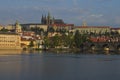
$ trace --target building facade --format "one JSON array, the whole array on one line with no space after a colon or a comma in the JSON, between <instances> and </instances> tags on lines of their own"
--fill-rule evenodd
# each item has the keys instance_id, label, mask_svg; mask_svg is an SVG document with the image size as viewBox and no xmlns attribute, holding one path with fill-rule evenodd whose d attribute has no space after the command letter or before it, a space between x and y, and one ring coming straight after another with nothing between
<instances>
[{"instance_id":1,"label":"building facade","mask_svg":"<svg viewBox=\"0 0 120 80\"><path fill-rule=\"evenodd\" d=\"M112 32L120 34L120 28L111 28L111 32Z\"/></svg>"},{"instance_id":2,"label":"building facade","mask_svg":"<svg viewBox=\"0 0 120 80\"><path fill-rule=\"evenodd\" d=\"M74 33L77 29L81 34L91 34L89 33L101 34L110 33L111 31L109 26L77 26L73 29Z\"/></svg>"},{"instance_id":3,"label":"building facade","mask_svg":"<svg viewBox=\"0 0 120 80\"><path fill-rule=\"evenodd\" d=\"M12 33L0 33L0 49L21 49L21 38L18 34Z\"/></svg>"},{"instance_id":4,"label":"building facade","mask_svg":"<svg viewBox=\"0 0 120 80\"><path fill-rule=\"evenodd\" d=\"M39 28L45 30L43 31L47 31L48 25L41 24L37 23L31 23L27 24L21 24L22 27L28 29L26 30L30 30L32 28Z\"/></svg>"}]
</instances>

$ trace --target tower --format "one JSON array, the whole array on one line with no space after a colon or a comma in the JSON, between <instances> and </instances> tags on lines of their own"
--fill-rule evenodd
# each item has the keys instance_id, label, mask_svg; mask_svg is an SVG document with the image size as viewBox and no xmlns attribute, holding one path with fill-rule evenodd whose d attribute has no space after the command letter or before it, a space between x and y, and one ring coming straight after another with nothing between
<instances>
[{"instance_id":1,"label":"tower","mask_svg":"<svg viewBox=\"0 0 120 80\"><path fill-rule=\"evenodd\" d=\"M42 24L44 24L44 18L42 14L41 23Z\"/></svg>"},{"instance_id":2,"label":"tower","mask_svg":"<svg viewBox=\"0 0 120 80\"><path fill-rule=\"evenodd\" d=\"M86 21L84 20L82 24L83 27L86 27L87 25Z\"/></svg>"},{"instance_id":3,"label":"tower","mask_svg":"<svg viewBox=\"0 0 120 80\"><path fill-rule=\"evenodd\" d=\"M48 11L47 22L48 25L51 24L51 16L49 12Z\"/></svg>"},{"instance_id":4,"label":"tower","mask_svg":"<svg viewBox=\"0 0 120 80\"><path fill-rule=\"evenodd\" d=\"M50 25L50 24L54 24L55 18L53 16L53 19L48 11L48 15L46 16L47 15L43 16L42 14L41 23L41 24Z\"/></svg>"},{"instance_id":5,"label":"tower","mask_svg":"<svg viewBox=\"0 0 120 80\"><path fill-rule=\"evenodd\" d=\"M15 32L17 33L21 33L22 31L21 27L18 21L16 21L15 26Z\"/></svg>"}]
</instances>

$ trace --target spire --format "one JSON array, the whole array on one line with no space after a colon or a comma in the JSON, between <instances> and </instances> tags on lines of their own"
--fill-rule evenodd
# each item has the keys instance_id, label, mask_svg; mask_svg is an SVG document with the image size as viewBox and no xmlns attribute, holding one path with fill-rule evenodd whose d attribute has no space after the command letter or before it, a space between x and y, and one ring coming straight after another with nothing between
<instances>
[{"instance_id":1,"label":"spire","mask_svg":"<svg viewBox=\"0 0 120 80\"><path fill-rule=\"evenodd\" d=\"M50 20L51 17L50 12L48 12L48 17Z\"/></svg>"},{"instance_id":2,"label":"spire","mask_svg":"<svg viewBox=\"0 0 120 80\"><path fill-rule=\"evenodd\" d=\"M44 24L44 18L42 13L41 24Z\"/></svg>"},{"instance_id":3,"label":"spire","mask_svg":"<svg viewBox=\"0 0 120 80\"><path fill-rule=\"evenodd\" d=\"M17 21L16 19L15 26L18 25L19 25L18 19Z\"/></svg>"},{"instance_id":4,"label":"spire","mask_svg":"<svg viewBox=\"0 0 120 80\"><path fill-rule=\"evenodd\" d=\"M53 25L55 22L55 18L53 16L52 23Z\"/></svg>"},{"instance_id":5,"label":"spire","mask_svg":"<svg viewBox=\"0 0 120 80\"><path fill-rule=\"evenodd\" d=\"M50 12L48 12L47 21L48 26L50 23L51 17Z\"/></svg>"}]
</instances>

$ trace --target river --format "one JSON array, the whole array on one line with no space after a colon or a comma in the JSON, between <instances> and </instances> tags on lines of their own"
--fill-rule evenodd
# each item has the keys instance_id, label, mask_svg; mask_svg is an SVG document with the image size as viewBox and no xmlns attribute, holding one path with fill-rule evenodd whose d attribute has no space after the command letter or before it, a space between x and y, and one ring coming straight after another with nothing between
<instances>
[{"instance_id":1,"label":"river","mask_svg":"<svg viewBox=\"0 0 120 80\"><path fill-rule=\"evenodd\" d=\"M8 51L4 53L4 51L0 52L0 80L120 80L120 55L118 54L112 54L107 55L103 54L95 54L73 53L66 53L40 52L23 52L21 53L13 51Z\"/></svg>"}]
</instances>

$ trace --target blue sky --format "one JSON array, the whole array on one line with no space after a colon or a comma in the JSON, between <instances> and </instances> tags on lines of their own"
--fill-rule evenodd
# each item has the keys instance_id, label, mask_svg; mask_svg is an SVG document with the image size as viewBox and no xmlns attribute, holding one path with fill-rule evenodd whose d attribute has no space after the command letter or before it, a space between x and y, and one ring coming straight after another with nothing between
<instances>
[{"instance_id":1,"label":"blue sky","mask_svg":"<svg viewBox=\"0 0 120 80\"><path fill-rule=\"evenodd\" d=\"M120 0L0 0L0 24L8 24L15 23L16 19L17 20L21 23L39 23L42 15L43 13L44 15L48 13L48 12L52 13L50 14L56 18L62 19L67 23L72 23L76 25L82 25L82 22L85 21L86 21L88 25L92 25L107 26L119 27L120 25L120 8L119 10L120 4Z\"/></svg>"}]
</instances>

